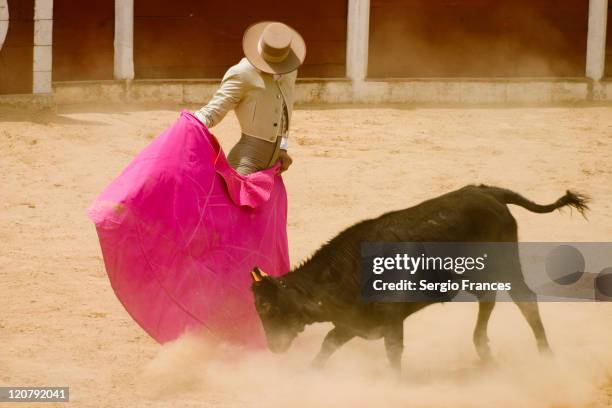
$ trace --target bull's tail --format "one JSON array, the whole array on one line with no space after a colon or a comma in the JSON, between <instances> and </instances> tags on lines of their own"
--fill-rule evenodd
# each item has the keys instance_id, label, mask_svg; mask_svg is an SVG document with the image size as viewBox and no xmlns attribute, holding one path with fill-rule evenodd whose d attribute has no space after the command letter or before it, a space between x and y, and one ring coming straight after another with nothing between
<instances>
[{"instance_id":1,"label":"bull's tail","mask_svg":"<svg viewBox=\"0 0 612 408\"><path fill-rule=\"evenodd\" d=\"M586 213L589 209L588 204L590 200L589 196L567 190L566 194L553 203L546 205L541 205L533 202L513 191L497 187L493 187L480 184L479 189L487 193L495 198L500 202L504 204L513 204L518 205L530 211L537 213L548 213L566 206L576 209L582 216L586 218Z\"/></svg>"}]
</instances>

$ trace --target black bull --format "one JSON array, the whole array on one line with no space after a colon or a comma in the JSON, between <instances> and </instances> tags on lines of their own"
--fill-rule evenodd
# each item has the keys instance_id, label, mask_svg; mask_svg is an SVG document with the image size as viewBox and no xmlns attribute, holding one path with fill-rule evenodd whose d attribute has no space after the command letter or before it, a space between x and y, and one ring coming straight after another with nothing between
<instances>
[{"instance_id":1,"label":"black bull","mask_svg":"<svg viewBox=\"0 0 612 408\"><path fill-rule=\"evenodd\" d=\"M539 205L510 190L482 185L465 187L406 209L387 213L377 218L360 222L343 231L323 246L309 259L286 275L274 279L255 267L252 273L254 281L252 287L255 298L255 305L265 331L269 348L274 352L286 351L294 339L307 325L316 322L332 322L335 326L326 336L313 365L322 366L334 351L355 336L371 339L383 338L388 358L393 368L400 371L403 348L403 322L406 317L432 303L407 302L403 303L366 303L362 301L360 284L361 268L360 250L362 242L388 241L423 242L517 242L517 224L506 204L515 204L537 213L547 213L565 206L576 208L582 215L587 209L587 197L569 191L553 204ZM510 294L533 331L540 352L549 352L550 348L540 316L535 294L525 284L517 251L505 264L514 281ZM491 358L487 334L488 321L495 304L495 294L479 297L478 317L473 336L475 347L481 359L488 362ZM526 299L525 293L532 295Z\"/></svg>"}]
</instances>

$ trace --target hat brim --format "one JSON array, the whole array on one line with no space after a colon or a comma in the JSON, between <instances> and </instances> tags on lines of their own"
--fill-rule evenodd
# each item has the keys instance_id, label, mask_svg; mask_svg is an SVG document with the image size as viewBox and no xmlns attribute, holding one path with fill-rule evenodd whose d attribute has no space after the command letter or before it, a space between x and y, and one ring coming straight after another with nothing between
<instances>
[{"instance_id":1,"label":"hat brim","mask_svg":"<svg viewBox=\"0 0 612 408\"><path fill-rule=\"evenodd\" d=\"M270 21L264 21L252 25L247 28L244 34L242 43L243 47L243 52L250 63L261 71L271 74L285 74L293 71L303 64L306 53L306 48L304 40L298 32L289 26L292 32L292 37L290 49L288 56L282 62L270 62L265 60L259 52L258 47L259 40L264 30L268 24L273 23Z\"/></svg>"}]
</instances>

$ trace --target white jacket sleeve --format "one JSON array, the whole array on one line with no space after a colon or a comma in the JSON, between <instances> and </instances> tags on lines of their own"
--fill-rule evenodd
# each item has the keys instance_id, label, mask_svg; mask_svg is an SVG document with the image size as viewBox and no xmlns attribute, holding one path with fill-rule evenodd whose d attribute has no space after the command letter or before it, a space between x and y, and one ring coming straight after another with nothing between
<instances>
[{"instance_id":1,"label":"white jacket sleeve","mask_svg":"<svg viewBox=\"0 0 612 408\"><path fill-rule=\"evenodd\" d=\"M241 100L245 92L245 84L241 79L239 74L235 73L224 78L219 88L207 105L193 113L197 118L209 128L214 126L220 122L230 110L232 110Z\"/></svg>"}]
</instances>

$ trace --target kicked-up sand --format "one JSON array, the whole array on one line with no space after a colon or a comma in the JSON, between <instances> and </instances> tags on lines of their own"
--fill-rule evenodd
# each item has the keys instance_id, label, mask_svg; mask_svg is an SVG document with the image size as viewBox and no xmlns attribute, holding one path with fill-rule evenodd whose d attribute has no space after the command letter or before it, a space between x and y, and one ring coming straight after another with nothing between
<instances>
[{"instance_id":1,"label":"kicked-up sand","mask_svg":"<svg viewBox=\"0 0 612 408\"><path fill-rule=\"evenodd\" d=\"M309 326L287 354L249 353L189 336L162 347L146 335L129 316L114 295L105 273L95 229L83 212L93 199L151 139L175 120L181 107L141 109L64 108L57 114L0 110L0 386L70 386L70 406L307 407L612 407L612 303L541 303L541 313L556 358L540 358L531 332L514 304L499 303L490 318L489 335L497 366L482 369L472 344L477 304L434 305L406 320L402 378L398 381L389 372L382 341L353 340L333 356L325 370L313 373L308 367L329 325ZM473 182L508 187L539 203L553 202L570 187L593 197L588 221L568 210L541 215L512 206L522 241L612 241L612 107L498 108L447 109L435 108L312 108L296 109L290 139L290 151L295 163L284 177L289 197L288 233L292 263L297 263L342 229L359 220L409 206ZM213 130L227 150L239 137L239 128L233 114Z\"/></svg>"}]
</instances>

